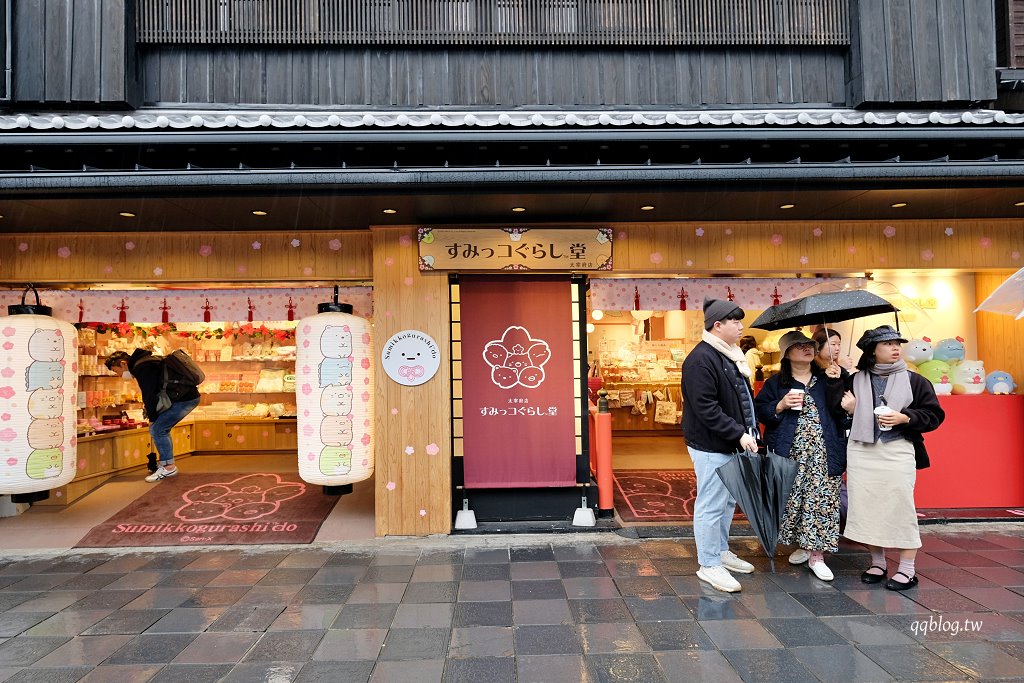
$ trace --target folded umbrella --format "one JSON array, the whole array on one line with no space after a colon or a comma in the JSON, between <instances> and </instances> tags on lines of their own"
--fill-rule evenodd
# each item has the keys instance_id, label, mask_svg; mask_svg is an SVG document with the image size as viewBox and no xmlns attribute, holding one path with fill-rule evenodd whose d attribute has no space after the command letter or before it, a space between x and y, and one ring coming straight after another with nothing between
<instances>
[{"instance_id":1,"label":"folded umbrella","mask_svg":"<svg viewBox=\"0 0 1024 683\"><path fill-rule=\"evenodd\" d=\"M876 294L863 290L845 290L814 294L778 304L767 309L752 323L751 327L767 330L775 330L820 324L836 323L886 312L897 313L898 309L889 302Z\"/></svg>"},{"instance_id":2,"label":"folded umbrella","mask_svg":"<svg viewBox=\"0 0 1024 683\"><path fill-rule=\"evenodd\" d=\"M798 466L796 462L769 451L764 455L746 452L735 454L727 463L716 470L723 483L742 509L751 527L770 559L771 569L775 574L774 557L778 542L779 531L791 489L797 475Z\"/></svg>"}]
</instances>

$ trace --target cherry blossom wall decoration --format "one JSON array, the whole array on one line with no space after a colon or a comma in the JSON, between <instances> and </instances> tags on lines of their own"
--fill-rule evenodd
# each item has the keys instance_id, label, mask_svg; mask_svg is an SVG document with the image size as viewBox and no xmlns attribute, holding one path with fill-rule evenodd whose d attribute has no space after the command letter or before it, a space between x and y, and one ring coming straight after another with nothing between
<instances>
[{"instance_id":1,"label":"cherry blossom wall decoration","mask_svg":"<svg viewBox=\"0 0 1024 683\"><path fill-rule=\"evenodd\" d=\"M891 225L887 225L883 230L883 235L887 238L892 239L896 234L896 228Z\"/></svg>"}]
</instances>

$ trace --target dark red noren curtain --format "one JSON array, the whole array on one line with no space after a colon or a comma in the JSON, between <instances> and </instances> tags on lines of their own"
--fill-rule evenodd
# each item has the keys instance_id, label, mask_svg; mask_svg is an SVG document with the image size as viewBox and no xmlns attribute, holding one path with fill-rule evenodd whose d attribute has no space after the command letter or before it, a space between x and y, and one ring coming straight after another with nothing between
<instances>
[{"instance_id":1,"label":"dark red noren curtain","mask_svg":"<svg viewBox=\"0 0 1024 683\"><path fill-rule=\"evenodd\" d=\"M500 488L574 486L576 453L572 302L571 285L567 277L460 276L463 391L464 478L466 488Z\"/></svg>"}]
</instances>

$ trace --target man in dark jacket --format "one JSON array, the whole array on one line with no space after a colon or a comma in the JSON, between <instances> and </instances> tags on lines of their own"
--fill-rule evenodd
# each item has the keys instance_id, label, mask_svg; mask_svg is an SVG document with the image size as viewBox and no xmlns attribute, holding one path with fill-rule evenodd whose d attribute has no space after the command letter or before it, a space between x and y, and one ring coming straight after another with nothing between
<instances>
[{"instance_id":1,"label":"man in dark jacket","mask_svg":"<svg viewBox=\"0 0 1024 683\"><path fill-rule=\"evenodd\" d=\"M750 371L745 356L737 345L742 336L744 312L731 301L706 299L704 303L705 329L702 340L685 359L682 370L682 390L684 403L682 427L697 479L697 492L694 510L694 531L700 567L697 573L699 579L722 591L734 593L742 588L729 572L752 573L755 567L738 557L728 548L728 537L736 503L716 473L716 469L726 463L737 450L757 451L756 420L748 376Z\"/></svg>"},{"instance_id":2,"label":"man in dark jacket","mask_svg":"<svg viewBox=\"0 0 1024 683\"><path fill-rule=\"evenodd\" d=\"M159 466L154 473L146 477L146 481L152 483L177 475L178 470L174 463L173 443L170 434L172 428L197 407L201 399L197 387L191 387L171 403L170 407L158 414L157 407L159 394L163 388L164 372L164 359L153 356L149 350L137 349L130 356L123 351L116 352L106 359L105 364L109 370L126 378L134 378L138 384L147 416L150 420L150 433L153 445L159 456Z\"/></svg>"}]
</instances>

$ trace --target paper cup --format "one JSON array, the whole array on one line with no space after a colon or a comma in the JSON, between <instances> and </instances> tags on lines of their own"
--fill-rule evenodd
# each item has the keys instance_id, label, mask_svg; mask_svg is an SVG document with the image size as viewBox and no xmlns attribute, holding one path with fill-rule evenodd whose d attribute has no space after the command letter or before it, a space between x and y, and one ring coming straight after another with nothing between
<instances>
[{"instance_id":1,"label":"paper cup","mask_svg":"<svg viewBox=\"0 0 1024 683\"><path fill-rule=\"evenodd\" d=\"M878 416L887 414L895 412L887 406L878 406L873 411L876 416L876 421ZM891 426L879 424L879 429L882 431L888 431L892 429Z\"/></svg>"},{"instance_id":2,"label":"paper cup","mask_svg":"<svg viewBox=\"0 0 1024 683\"><path fill-rule=\"evenodd\" d=\"M793 388L787 393L794 394L800 394L800 404L791 408L791 410L802 410L803 404L803 397L805 393L805 389Z\"/></svg>"}]
</instances>

